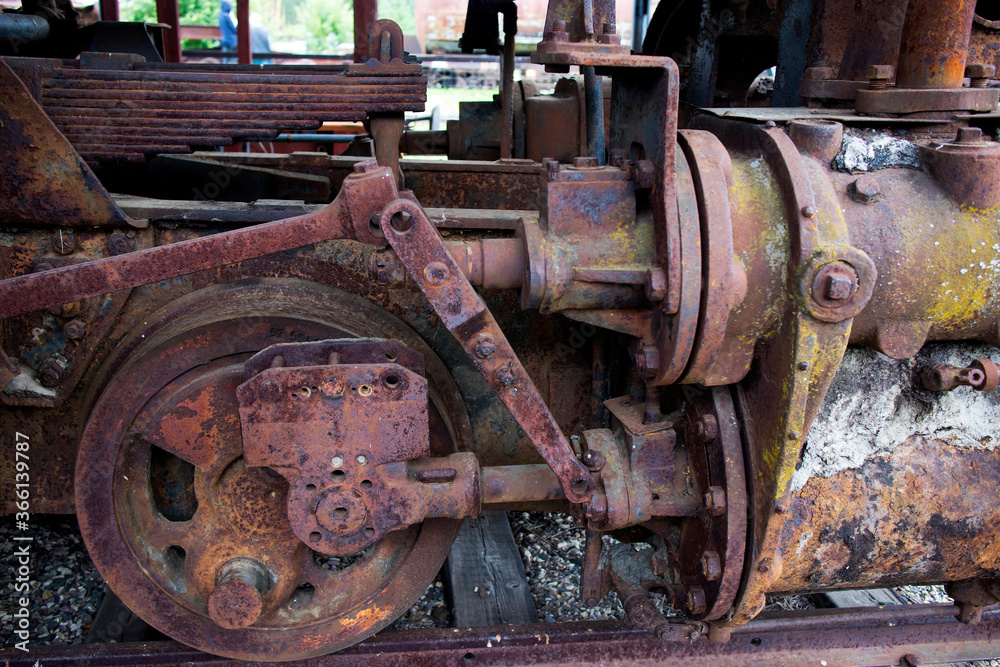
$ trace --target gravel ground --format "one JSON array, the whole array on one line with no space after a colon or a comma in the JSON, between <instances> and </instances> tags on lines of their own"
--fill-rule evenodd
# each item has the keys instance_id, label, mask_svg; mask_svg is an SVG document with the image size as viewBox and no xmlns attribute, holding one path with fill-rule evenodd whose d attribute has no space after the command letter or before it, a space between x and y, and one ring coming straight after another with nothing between
<instances>
[{"instance_id":1,"label":"gravel ground","mask_svg":"<svg viewBox=\"0 0 1000 667\"><path fill-rule=\"evenodd\" d=\"M86 553L75 519L71 517L53 517L32 521L30 533L33 537L30 589L32 626L31 645L83 643L103 595L104 583ZM577 601L584 537L583 529L573 525L569 516L531 512L509 512L508 516L516 542L521 552L532 595L541 621L550 622L624 618L624 613L615 595L607 595L596 608L586 609ZM3 594L0 598L0 632L5 648L19 641L13 633L15 604L20 595L15 590L14 534L11 520L0 524L0 558L6 565L0 578ZM427 591L407 612L391 625L389 629L447 627L451 620L440 574ZM950 601L942 586L904 586L893 590L910 603ZM815 607L809 596L775 596L768 599L767 610L791 610ZM1000 667L1000 659L965 663L971 667ZM667 616L671 613L660 596L656 601Z\"/></svg>"},{"instance_id":2,"label":"gravel ground","mask_svg":"<svg viewBox=\"0 0 1000 667\"><path fill-rule=\"evenodd\" d=\"M4 646L12 646L20 640L14 633L14 614L18 599L26 595L17 589L15 548L28 543L31 559L29 589L31 624L29 645L83 643L104 593L104 583L86 552L75 519L71 517L57 517L32 520L29 532L34 537L31 543L13 541L13 537L26 534L13 528L13 517L6 517L0 525L0 559L4 564L0 578L3 594L0 598L0 632Z\"/></svg>"}]
</instances>

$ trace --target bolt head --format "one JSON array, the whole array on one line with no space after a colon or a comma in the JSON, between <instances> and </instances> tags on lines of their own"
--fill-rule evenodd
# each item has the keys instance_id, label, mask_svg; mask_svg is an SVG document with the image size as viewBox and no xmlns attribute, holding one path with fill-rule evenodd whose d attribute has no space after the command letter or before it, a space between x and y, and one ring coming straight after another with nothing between
<instances>
[{"instance_id":1,"label":"bolt head","mask_svg":"<svg viewBox=\"0 0 1000 667\"><path fill-rule=\"evenodd\" d=\"M262 382L259 389L259 398L263 401L271 403L277 402L281 398L282 392L282 385L273 379L269 379Z\"/></svg>"},{"instance_id":2,"label":"bolt head","mask_svg":"<svg viewBox=\"0 0 1000 667\"><path fill-rule=\"evenodd\" d=\"M432 261L426 265L423 271L423 276L426 283L430 286L435 287L439 287L445 284L450 277L450 269L444 262L438 261Z\"/></svg>"},{"instance_id":3,"label":"bolt head","mask_svg":"<svg viewBox=\"0 0 1000 667\"><path fill-rule=\"evenodd\" d=\"M709 515L714 516L721 516L726 510L726 497L725 490L719 486L710 486L708 490L704 495L704 505Z\"/></svg>"},{"instance_id":4,"label":"bolt head","mask_svg":"<svg viewBox=\"0 0 1000 667\"><path fill-rule=\"evenodd\" d=\"M766 558L760 561L757 568L761 574L767 574L771 569L772 563L772 559Z\"/></svg>"},{"instance_id":5,"label":"bolt head","mask_svg":"<svg viewBox=\"0 0 1000 667\"><path fill-rule=\"evenodd\" d=\"M980 63L969 63L965 69L965 76L971 79L986 79L993 78L996 73L996 66L992 64Z\"/></svg>"},{"instance_id":6,"label":"bolt head","mask_svg":"<svg viewBox=\"0 0 1000 667\"><path fill-rule=\"evenodd\" d=\"M702 554L700 562L702 573L706 580L711 581L717 580L721 575L722 570L720 557L715 551L707 551Z\"/></svg>"},{"instance_id":7,"label":"bolt head","mask_svg":"<svg viewBox=\"0 0 1000 667\"><path fill-rule=\"evenodd\" d=\"M832 80L836 78L837 73L832 67L826 66L816 66L812 67L806 67L803 78L809 80Z\"/></svg>"},{"instance_id":8,"label":"bolt head","mask_svg":"<svg viewBox=\"0 0 1000 667\"><path fill-rule=\"evenodd\" d=\"M850 303L858 288L858 276L854 268L844 262L836 261L821 266L814 275L811 288L812 299L821 306L829 308L840 308Z\"/></svg>"},{"instance_id":9,"label":"bolt head","mask_svg":"<svg viewBox=\"0 0 1000 667\"><path fill-rule=\"evenodd\" d=\"M696 615L704 613L706 609L706 600L704 590L699 586L695 585L688 588L685 599L685 607L691 614Z\"/></svg>"},{"instance_id":10,"label":"bolt head","mask_svg":"<svg viewBox=\"0 0 1000 667\"><path fill-rule=\"evenodd\" d=\"M840 275L831 275L826 277L825 290L825 294L828 299L837 301L845 299L849 297L853 286L852 282L848 277Z\"/></svg>"},{"instance_id":11,"label":"bolt head","mask_svg":"<svg viewBox=\"0 0 1000 667\"><path fill-rule=\"evenodd\" d=\"M60 383L66 370L66 365L57 358L53 356L46 359L39 368L39 378L42 384L47 387L54 387Z\"/></svg>"},{"instance_id":12,"label":"bolt head","mask_svg":"<svg viewBox=\"0 0 1000 667\"><path fill-rule=\"evenodd\" d=\"M85 334L85 323L79 319L74 319L67 322L63 325L63 332L66 337L72 340L80 340Z\"/></svg>"},{"instance_id":13,"label":"bolt head","mask_svg":"<svg viewBox=\"0 0 1000 667\"><path fill-rule=\"evenodd\" d=\"M120 233L113 233L108 240L108 246L111 252L116 255L124 254L130 252L134 247L134 240L129 238L126 234Z\"/></svg>"},{"instance_id":14,"label":"bolt head","mask_svg":"<svg viewBox=\"0 0 1000 667\"><path fill-rule=\"evenodd\" d=\"M599 452L595 450L588 450L582 453L582 460L585 466L589 469L596 472L601 470L605 464L605 457Z\"/></svg>"},{"instance_id":15,"label":"bolt head","mask_svg":"<svg viewBox=\"0 0 1000 667\"><path fill-rule=\"evenodd\" d=\"M892 65L870 65L866 71L866 78L878 80L888 80L892 78L894 73L894 69Z\"/></svg>"},{"instance_id":16,"label":"bolt head","mask_svg":"<svg viewBox=\"0 0 1000 667\"><path fill-rule=\"evenodd\" d=\"M644 377L650 378L655 376L658 371L659 365L659 354L657 348L650 345L646 345L641 348L636 355L635 361L637 369L642 373Z\"/></svg>"},{"instance_id":17,"label":"bolt head","mask_svg":"<svg viewBox=\"0 0 1000 667\"><path fill-rule=\"evenodd\" d=\"M983 142L983 136L982 129L978 127L963 127L958 130L955 142L953 143L966 144L975 144Z\"/></svg>"},{"instance_id":18,"label":"bolt head","mask_svg":"<svg viewBox=\"0 0 1000 667\"><path fill-rule=\"evenodd\" d=\"M57 254L64 255L72 253L75 249L75 236L72 232L64 230L59 230L51 235L51 244L53 249Z\"/></svg>"},{"instance_id":19,"label":"bolt head","mask_svg":"<svg viewBox=\"0 0 1000 667\"><path fill-rule=\"evenodd\" d=\"M715 416L711 414L704 414L699 419L695 427L697 437L704 443L711 442L718 438L719 434L718 422Z\"/></svg>"},{"instance_id":20,"label":"bolt head","mask_svg":"<svg viewBox=\"0 0 1000 667\"><path fill-rule=\"evenodd\" d=\"M590 156L579 156L574 158L573 163L573 167L577 169L590 169L599 167L598 160L596 157Z\"/></svg>"},{"instance_id":21,"label":"bolt head","mask_svg":"<svg viewBox=\"0 0 1000 667\"><path fill-rule=\"evenodd\" d=\"M849 186L848 191L852 199L860 203L867 204L875 203L881 199L882 195L878 181L874 176L869 175L865 175L858 178Z\"/></svg>"},{"instance_id":22,"label":"bolt head","mask_svg":"<svg viewBox=\"0 0 1000 667\"><path fill-rule=\"evenodd\" d=\"M648 299L653 302L658 302L662 301L666 298L667 286L667 280L666 275L663 269L658 267L650 268L646 273L645 282L645 292Z\"/></svg>"}]
</instances>

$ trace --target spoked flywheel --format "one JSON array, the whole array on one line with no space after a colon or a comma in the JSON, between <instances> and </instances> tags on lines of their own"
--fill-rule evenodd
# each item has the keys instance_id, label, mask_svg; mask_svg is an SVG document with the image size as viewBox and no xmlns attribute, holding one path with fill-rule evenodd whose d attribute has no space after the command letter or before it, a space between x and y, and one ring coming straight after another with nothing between
<instances>
[{"instance_id":1,"label":"spoked flywheel","mask_svg":"<svg viewBox=\"0 0 1000 667\"><path fill-rule=\"evenodd\" d=\"M252 467L244 460L236 388L245 380L244 361L271 344L363 336L395 340L424 355L430 397L428 413L431 455L447 455L468 442L468 421L456 388L442 363L412 330L388 313L352 295L308 283L255 281L213 288L190 295L150 318L151 327L124 345L128 353L113 371L84 429L77 465L76 500L81 529L94 562L115 593L145 621L181 642L215 654L246 659L287 660L329 653L374 634L408 609L432 581L447 554L459 522L439 518L393 532L355 554L337 558L315 551L293 534L286 508L289 481L268 467Z\"/></svg>"}]
</instances>

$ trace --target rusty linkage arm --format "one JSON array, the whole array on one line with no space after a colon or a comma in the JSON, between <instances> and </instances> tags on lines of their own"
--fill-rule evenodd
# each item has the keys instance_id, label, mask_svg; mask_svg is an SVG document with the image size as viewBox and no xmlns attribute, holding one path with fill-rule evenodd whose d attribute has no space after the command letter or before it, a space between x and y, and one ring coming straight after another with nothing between
<instances>
[{"instance_id":1,"label":"rusty linkage arm","mask_svg":"<svg viewBox=\"0 0 1000 667\"><path fill-rule=\"evenodd\" d=\"M118 291L332 239L352 239L368 243L376 241L369 230L369 219L396 197L396 187L389 170L378 168L374 161L356 164L355 172L345 179L343 190L332 203L316 213L235 230L200 238L16 277L0 281L0 319L56 306L94 296Z\"/></svg>"},{"instance_id":2,"label":"rusty linkage arm","mask_svg":"<svg viewBox=\"0 0 1000 667\"><path fill-rule=\"evenodd\" d=\"M593 494L594 484L589 471L576 457L569 443L492 315L449 252L420 205L406 199L397 199L383 210L379 224L385 237L449 330L460 342L470 358L534 444L559 479L567 499L575 503L583 502Z\"/></svg>"}]
</instances>

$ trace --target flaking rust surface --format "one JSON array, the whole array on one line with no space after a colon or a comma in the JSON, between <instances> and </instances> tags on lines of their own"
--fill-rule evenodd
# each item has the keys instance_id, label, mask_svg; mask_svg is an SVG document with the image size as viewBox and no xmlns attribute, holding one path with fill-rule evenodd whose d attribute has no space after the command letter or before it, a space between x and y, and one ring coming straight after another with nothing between
<instances>
[{"instance_id":1,"label":"flaking rust surface","mask_svg":"<svg viewBox=\"0 0 1000 667\"><path fill-rule=\"evenodd\" d=\"M963 388L948 392L931 392L923 389L915 375L924 365L945 362L964 368L975 358L1000 358L996 348L980 343L929 343L911 360L894 360L872 350L861 348L849 348L808 435L800 463L792 480L793 490L800 490L811 477L829 477L843 470L860 468L867 460L885 455L911 437L937 440L959 449L996 449L998 444L997 427L1000 422L1000 394Z\"/></svg>"},{"instance_id":2,"label":"flaking rust surface","mask_svg":"<svg viewBox=\"0 0 1000 667\"><path fill-rule=\"evenodd\" d=\"M780 546L785 569L772 591L895 585L899 583L927 583L995 575L1000 568L1000 544L995 531L1000 522L1000 507L996 502L996 480L1000 478L1000 452L996 447L996 426L1000 419L1000 397L994 392L957 391L938 393L924 391L914 378L924 364L944 361L964 366L977 357L997 356L995 349L976 343L928 344L914 360L894 361L870 350L850 349L809 435L793 484L796 491Z\"/></svg>"}]
</instances>

